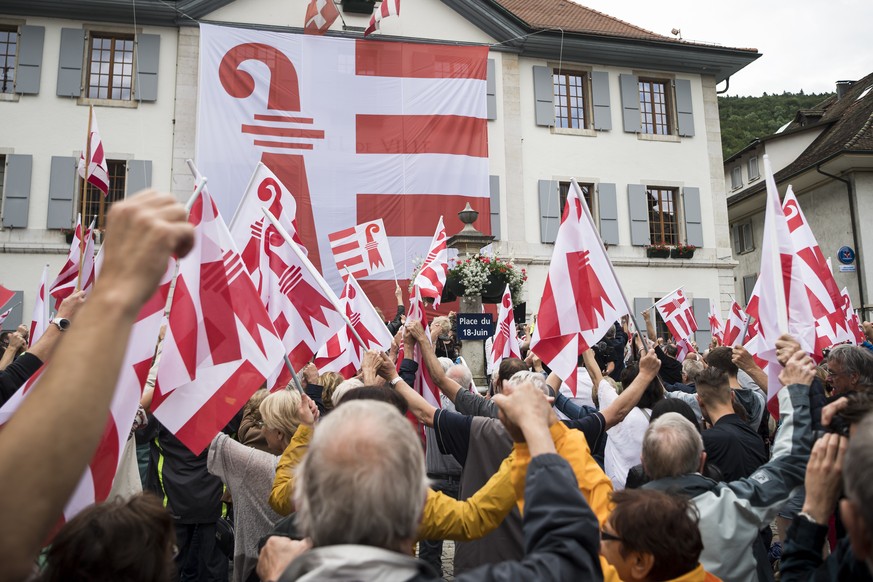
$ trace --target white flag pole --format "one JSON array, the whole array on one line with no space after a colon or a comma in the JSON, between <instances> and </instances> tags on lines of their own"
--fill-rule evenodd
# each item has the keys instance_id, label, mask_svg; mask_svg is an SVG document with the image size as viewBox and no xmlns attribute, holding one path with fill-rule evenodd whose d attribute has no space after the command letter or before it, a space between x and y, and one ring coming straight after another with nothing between
<instances>
[{"instance_id":1,"label":"white flag pole","mask_svg":"<svg viewBox=\"0 0 873 582\"><path fill-rule=\"evenodd\" d=\"M259 161L254 170L245 188L232 218L228 226L229 231L233 232L239 213L239 209L245 202L245 195L251 188L259 169L263 164Z\"/></svg>"},{"instance_id":2,"label":"white flag pole","mask_svg":"<svg viewBox=\"0 0 873 582\"><path fill-rule=\"evenodd\" d=\"M262 207L262 211L266 217L275 228L308 271L316 275L315 279L320 288L346 323L353 336L364 349L368 349L366 345L339 304L339 301L334 292L328 287L323 279L315 268L289 234L279 222L266 207Z\"/></svg>"}]
</instances>

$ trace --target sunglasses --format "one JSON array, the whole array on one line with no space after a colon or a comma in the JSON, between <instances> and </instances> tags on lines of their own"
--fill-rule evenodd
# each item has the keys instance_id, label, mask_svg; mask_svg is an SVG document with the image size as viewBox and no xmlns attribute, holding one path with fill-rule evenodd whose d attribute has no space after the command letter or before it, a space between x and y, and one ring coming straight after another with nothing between
<instances>
[{"instance_id":1,"label":"sunglasses","mask_svg":"<svg viewBox=\"0 0 873 582\"><path fill-rule=\"evenodd\" d=\"M602 541L617 541L622 542L623 540L621 537L611 533L603 529L602 528L600 532Z\"/></svg>"}]
</instances>

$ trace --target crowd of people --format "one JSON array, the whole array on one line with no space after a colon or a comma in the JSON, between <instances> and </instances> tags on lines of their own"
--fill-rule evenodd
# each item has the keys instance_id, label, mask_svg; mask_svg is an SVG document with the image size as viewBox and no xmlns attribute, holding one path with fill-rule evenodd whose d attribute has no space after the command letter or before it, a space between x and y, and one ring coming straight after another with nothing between
<instances>
[{"instance_id":1,"label":"crowd of people","mask_svg":"<svg viewBox=\"0 0 873 582\"><path fill-rule=\"evenodd\" d=\"M768 403L768 376L744 348L713 345L678 359L677 345L657 338L651 318L645 313L647 338L619 320L600 342L579 356L575 392L522 344L523 358L505 358L490 372L487 386L477 386L458 353L450 318L436 318L428 328L403 316L402 294L389 328L396 336L389 352L366 351L358 375L348 378L308 365L299 371L302 389L258 390L204 452L196 456L149 412L159 346L122 463L108 500L88 507L58 527L59 519L102 435L131 326L163 276L169 256L185 256L194 237L185 209L170 196L149 191L113 205L108 217L101 277L86 299L80 292L63 301L57 316L70 321L69 330L53 325L31 346L24 327L0 337L0 398L5 404L44 363L43 377L0 431L0 506L10 525L0 533L0 580L271 581L336 579L351 580L494 580L725 581L873 580L873 449L873 344L834 346L819 363L787 334L776 343L782 390ZM413 388L425 372L441 393L438 407ZM452 569L443 571L444 545L454 544Z\"/></svg>"}]
</instances>

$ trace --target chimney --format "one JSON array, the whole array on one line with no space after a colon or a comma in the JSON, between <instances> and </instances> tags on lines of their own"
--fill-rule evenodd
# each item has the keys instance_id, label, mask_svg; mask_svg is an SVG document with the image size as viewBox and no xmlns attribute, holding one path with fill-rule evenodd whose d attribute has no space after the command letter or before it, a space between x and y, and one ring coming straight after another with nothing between
<instances>
[{"instance_id":1,"label":"chimney","mask_svg":"<svg viewBox=\"0 0 873 582\"><path fill-rule=\"evenodd\" d=\"M842 99L855 82L856 81L845 80L841 80L836 82L836 94L838 100Z\"/></svg>"}]
</instances>

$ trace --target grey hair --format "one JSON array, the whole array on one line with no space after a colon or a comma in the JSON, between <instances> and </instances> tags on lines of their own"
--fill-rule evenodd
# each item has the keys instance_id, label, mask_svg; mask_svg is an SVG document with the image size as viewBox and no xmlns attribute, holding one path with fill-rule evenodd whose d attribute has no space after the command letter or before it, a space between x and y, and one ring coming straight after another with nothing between
<instances>
[{"instance_id":1,"label":"grey hair","mask_svg":"<svg viewBox=\"0 0 873 582\"><path fill-rule=\"evenodd\" d=\"M509 386L516 387L523 383L528 382L532 383L535 387L548 396L550 393L545 377L541 373L529 371L518 371L508 381Z\"/></svg>"},{"instance_id":2,"label":"grey hair","mask_svg":"<svg viewBox=\"0 0 873 582\"><path fill-rule=\"evenodd\" d=\"M315 547L348 544L368 545L406 553L409 549L408 544L415 539L427 493L428 483L421 445L409 422L391 404L369 400L357 400L338 407L320 423L310 444L308 452L299 466L294 494L299 526L304 537L309 537Z\"/></svg>"},{"instance_id":3,"label":"grey hair","mask_svg":"<svg viewBox=\"0 0 873 582\"><path fill-rule=\"evenodd\" d=\"M703 371L705 367L703 362L699 360L689 359L685 359L682 364L682 373L685 375L688 382L695 382L698 375Z\"/></svg>"},{"instance_id":4,"label":"grey hair","mask_svg":"<svg viewBox=\"0 0 873 582\"><path fill-rule=\"evenodd\" d=\"M339 404L344 394L354 389L364 386L364 382L357 378L350 378L340 383L334 390L332 396L332 401L335 406Z\"/></svg>"},{"instance_id":5,"label":"grey hair","mask_svg":"<svg viewBox=\"0 0 873 582\"><path fill-rule=\"evenodd\" d=\"M466 365L460 364L453 364L446 372L448 376L454 380L465 390L470 389L472 382L472 374L470 370Z\"/></svg>"},{"instance_id":6,"label":"grey hair","mask_svg":"<svg viewBox=\"0 0 873 582\"><path fill-rule=\"evenodd\" d=\"M868 349L857 346L847 345L840 345L831 349L828 358L828 363L835 361L841 364L847 374L858 374L859 378L858 385L863 386L869 389L873 390L873 354Z\"/></svg>"},{"instance_id":7,"label":"grey hair","mask_svg":"<svg viewBox=\"0 0 873 582\"><path fill-rule=\"evenodd\" d=\"M700 456L704 449L701 435L694 425L678 413L668 412L651 422L644 435L642 450L642 460L646 472L652 480L668 477L674 477L699 471Z\"/></svg>"},{"instance_id":8,"label":"grey hair","mask_svg":"<svg viewBox=\"0 0 873 582\"><path fill-rule=\"evenodd\" d=\"M438 360L442 367L444 372L446 372L454 365L455 365L453 361L449 358L445 357L437 357Z\"/></svg>"},{"instance_id":9,"label":"grey hair","mask_svg":"<svg viewBox=\"0 0 873 582\"><path fill-rule=\"evenodd\" d=\"M293 437L300 423L299 410L302 398L296 389L287 389L272 393L265 397L259 406L259 410L265 427L281 430L289 440Z\"/></svg>"},{"instance_id":10,"label":"grey hair","mask_svg":"<svg viewBox=\"0 0 873 582\"><path fill-rule=\"evenodd\" d=\"M867 414L863 420L855 426L855 431L851 437L843 465L843 479L846 496L857 506L868 532L873 531L873 486L869 485L873 482L873 414Z\"/></svg>"}]
</instances>

